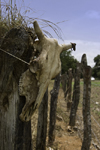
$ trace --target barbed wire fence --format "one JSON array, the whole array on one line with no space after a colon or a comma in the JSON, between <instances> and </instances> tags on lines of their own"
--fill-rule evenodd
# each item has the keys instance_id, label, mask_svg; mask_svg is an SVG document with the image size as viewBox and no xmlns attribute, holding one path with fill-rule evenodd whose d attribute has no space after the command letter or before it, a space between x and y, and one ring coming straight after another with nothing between
<instances>
[{"instance_id":1,"label":"barbed wire fence","mask_svg":"<svg viewBox=\"0 0 100 150\"><path fill-rule=\"evenodd\" d=\"M100 150L100 124L96 117L95 116L92 111L92 104L95 105L95 109L97 106L99 105L97 105L95 100L90 98L91 89L91 69L88 65L87 67L87 61L86 56L87 55L83 54L81 64L81 73L83 72L84 75L84 69L85 67L86 75L88 79L86 81L86 76L85 78L83 74L83 83L81 79L81 83L83 84L83 89L80 89L79 87L81 99L83 96L83 102L82 99L79 103L80 107L76 108L77 114L74 113L76 113L74 110L73 116L75 116L75 121L77 122L78 120L79 124L79 125L77 129L77 132L79 136L83 143L84 145L84 139L86 139L85 135L86 136L88 136L89 139L90 137L89 141L90 139L90 144L88 148L86 149L90 149L95 150L95 149ZM84 126L86 119L86 118L84 120L84 116L81 114L80 113L80 109L81 111L83 107L84 110L85 116L85 118L87 114L88 117L87 118L88 119L90 120L87 120L87 125L89 125L90 129L89 128L90 132L89 134L88 132L88 135L87 134L87 132L86 134L84 130L88 127L84 127ZM76 94L76 89L78 85L76 85L77 86L73 89L73 93L69 93L65 94L65 96L68 94L73 94L73 96L74 98L74 91ZM88 90L86 93L86 86L85 88L85 92L84 89L84 77L85 79L85 84L87 85L89 83L87 90ZM87 102L84 102L84 94L89 94L87 98ZM85 108L84 109L84 104L87 103L89 108ZM97 86L99 87L100 85L98 84L93 83L92 86ZM89 109L91 109L90 112L90 118L88 118L89 113ZM73 105L73 98L72 99L72 107ZM89 103L88 104L88 100L90 97ZM67 76L66 75L68 81L68 74ZM83 148L81 148L81 150L85 149ZM98 129L97 133L96 130L96 129ZM64 93L67 93L64 91L63 89ZM64 89L63 86L62 88ZM66 96L65 98L66 101ZM90 72L89 70L90 68ZM89 75L90 73L90 77ZM75 84L75 80L74 83ZM85 106L87 107L87 105ZM68 90L68 87L67 88ZM85 141L86 143L86 140Z\"/></svg>"}]
</instances>

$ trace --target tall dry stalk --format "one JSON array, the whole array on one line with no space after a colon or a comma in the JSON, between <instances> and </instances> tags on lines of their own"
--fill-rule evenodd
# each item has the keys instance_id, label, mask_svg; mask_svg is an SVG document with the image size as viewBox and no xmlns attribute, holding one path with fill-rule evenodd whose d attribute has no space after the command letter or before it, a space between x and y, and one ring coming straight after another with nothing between
<instances>
[{"instance_id":1,"label":"tall dry stalk","mask_svg":"<svg viewBox=\"0 0 100 150\"><path fill-rule=\"evenodd\" d=\"M12 9L13 5L12 7L12 0L11 1L11 22L13 22L13 18Z\"/></svg>"},{"instance_id":2,"label":"tall dry stalk","mask_svg":"<svg viewBox=\"0 0 100 150\"><path fill-rule=\"evenodd\" d=\"M1 0L0 1L0 23L1 21Z\"/></svg>"}]
</instances>

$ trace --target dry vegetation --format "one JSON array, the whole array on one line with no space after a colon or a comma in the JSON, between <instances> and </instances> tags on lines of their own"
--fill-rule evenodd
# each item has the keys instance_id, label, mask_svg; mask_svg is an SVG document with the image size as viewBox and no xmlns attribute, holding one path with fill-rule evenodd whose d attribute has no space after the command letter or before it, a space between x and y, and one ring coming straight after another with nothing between
<instances>
[{"instance_id":1,"label":"dry vegetation","mask_svg":"<svg viewBox=\"0 0 100 150\"><path fill-rule=\"evenodd\" d=\"M22 2L23 4L20 8L17 7L16 0L15 1L9 0L9 3L6 2L2 0L2 3L0 0L0 44L2 40L2 39L6 32L7 32L11 29L15 27L19 27L20 26L26 28L30 28L32 27L33 29L33 24L34 20L37 20L41 26L41 27L43 31L46 36L52 37L54 37L50 34L51 33L44 29L47 27L51 28L58 37L58 38L62 39L62 32L61 28L56 24L58 24L66 21L57 22L59 23L54 23L51 21L36 17L29 17L31 16L35 16L36 12L31 8L30 7L26 7L24 6L24 1L19 1L21 2L20 3ZM23 8L24 7L24 10Z\"/></svg>"}]
</instances>

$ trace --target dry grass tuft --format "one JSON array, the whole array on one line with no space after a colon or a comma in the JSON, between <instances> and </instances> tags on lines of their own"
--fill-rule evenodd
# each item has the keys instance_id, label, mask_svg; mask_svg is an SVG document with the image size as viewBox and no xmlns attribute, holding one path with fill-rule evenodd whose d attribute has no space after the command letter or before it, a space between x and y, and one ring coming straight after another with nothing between
<instances>
[{"instance_id":1,"label":"dry grass tuft","mask_svg":"<svg viewBox=\"0 0 100 150\"><path fill-rule=\"evenodd\" d=\"M1 7L0 12L0 42L1 40L7 31L8 31L12 28L21 26L22 27L26 28L29 27L33 27L33 24L34 20L37 20L41 26L41 28L42 28L45 35L50 37L54 37L46 30L44 30L44 28L49 27L53 30L58 37L59 38L63 40L62 37L62 32L60 28L57 24L64 22L66 21L57 22L59 23L54 23L48 20L37 18L35 18L29 17L28 13L30 12L31 14L36 13L34 10L28 7L26 9L23 13L20 7L19 10L16 3L15 2L13 7L12 5L12 0L10 0L10 2L9 3L3 2L1 2L0 9ZM23 10L23 7L22 8Z\"/></svg>"}]
</instances>

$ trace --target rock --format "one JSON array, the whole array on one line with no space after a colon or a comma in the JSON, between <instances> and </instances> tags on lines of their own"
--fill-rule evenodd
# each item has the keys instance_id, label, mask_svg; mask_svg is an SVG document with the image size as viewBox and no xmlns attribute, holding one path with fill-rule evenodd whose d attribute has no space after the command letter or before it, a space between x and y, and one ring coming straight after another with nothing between
<instances>
[{"instance_id":1,"label":"rock","mask_svg":"<svg viewBox=\"0 0 100 150\"><path fill-rule=\"evenodd\" d=\"M94 103L97 105L100 103L98 102Z\"/></svg>"},{"instance_id":2,"label":"rock","mask_svg":"<svg viewBox=\"0 0 100 150\"><path fill-rule=\"evenodd\" d=\"M68 132L72 132L72 130L71 126L68 126L67 129Z\"/></svg>"},{"instance_id":3,"label":"rock","mask_svg":"<svg viewBox=\"0 0 100 150\"><path fill-rule=\"evenodd\" d=\"M63 118L57 114L56 119L59 121L63 121Z\"/></svg>"}]
</instances>

